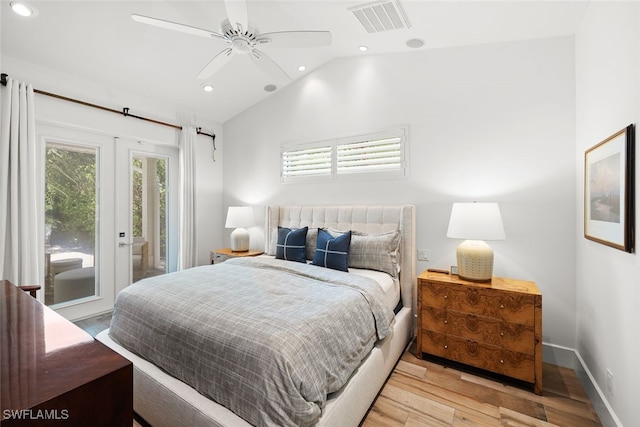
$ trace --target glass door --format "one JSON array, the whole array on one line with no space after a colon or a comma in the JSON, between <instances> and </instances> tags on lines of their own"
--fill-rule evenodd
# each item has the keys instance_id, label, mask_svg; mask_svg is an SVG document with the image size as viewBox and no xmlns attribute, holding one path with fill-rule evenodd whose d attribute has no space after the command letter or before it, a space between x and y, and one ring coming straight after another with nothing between
<instances>
[{"instance_id":1,"label":"glass door","mask_svg":"<svg viewBox=\"0 0 640 427\"><path fill-rule=\"evenodd\" d=\"M63 304L82 299L93 298L100 294L96 273L98 248L98 217L99 197L97 183L99 179L98 172L99 146L83 145L50 140L46 142L45 151L45 305Z\"/></svg>"},{"instance_id":2,"label":"glass door","mask_svg":"<svg viewBox=\"0 0 640 427\"><path fill-rule=\"evenodd\" d=\"M52 125L38 124L38 130L42 144L41 157L43 184L45 245L44 249L44 291L40 297L45 304L72 320L112 310L115 293L113 268L115 239L111 235L115 189L113 182L113 168L114 162L113 137Z\"/></svg>"},{"instance_id":3,"label":"glass door","mask_svg":"<svg viewBox=\"0 0 640 427\"><path fill-rule=\"evenodd\" d=\"M116 156L118 165L128 165L129 173L118 174L118 188L127 188L128 191L119 192L117 196L117 227L118 249L116 255L117 292L135 281L164 274L175 269L177 257L177 149L169 147L123 141L119 141Z\"/></svg>"},{"instance_id":4,"label":"glass door","mask_svg":"<svg viewBox=\"0 0 640 427\"><path fill-rule=\"evenodd\" d=\"M131 252L132 282L145 278L165 274L167 270L166 256L167 244L167 159L138 155L133 155L131 169L131 210L133 243Z\"/></svg>"},{"instance_id":5,"label":"glass door","mask_svg":"<svg viewBox=\"0 0 640 427\"><path fill-rule=\"evenodd\" d=\"M40 296L43 302L70 320L92 316L112 310L117 293L135 281L175 270L177 265L177 214L178 148L139 143L90 132L52 125L40 124L38 129L43 147L40 155L43 168L45 243L45 287Z\"/></svg>"}]
</instances>

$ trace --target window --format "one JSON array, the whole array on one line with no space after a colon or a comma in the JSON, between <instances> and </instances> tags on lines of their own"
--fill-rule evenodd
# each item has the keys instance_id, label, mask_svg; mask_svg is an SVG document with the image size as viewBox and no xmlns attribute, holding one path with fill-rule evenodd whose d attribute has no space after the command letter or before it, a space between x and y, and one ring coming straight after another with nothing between
<instances>
[{"instance_id":1,"label":"window","mask_svg":"<svg viewBox=\"0 0 640 427\"><path fill-rule=\"evenodd\" d=\"M404 127L388 131L349 137L338 138L333 140L304 144L283 145L282 150L282 167L281 176L283 182L301 180L336 179L348 175L366 174L369 179L373 175L390 177L405 176L406 164L405 160L408 128Z\"/></svg>"},{"instance_id":2,"label":"window","mask_svg":"<svg viewBox=\"0 0 640 427\"><path fill-rule=\"evenodd\" d=\"M302 146L282 151L282 174L283 178L297 177L314 175L318 176L330 176L332 173L332 149L331 145L318 145L313 144L310 146Z\"/></svg>"},{"instance_id":3,"label":"window","mask_svg":"<svg viewBox=\"0 0 640 427\"><path fill-rule=\"evenodd\" d=\"M97 262L96 254L98 241L98 206L99 202L98 185L98 148L47 141L45 148L45 262L47 270L45 276L45 304L49 306L96 295L95 269ZM76 269L75 273L67 272Z\"/></svg>"},{"instance_id":4,"label":"window","mask_svg":"<svg viewBox=\"0 0 640 427\"><path fill-rule=\"evenodd\" d=\"M380 134L370 135L363 137L350 138L337 145L337 174L379 171L399 170L403 167L402 148L403 139L402 135L394 135L390 132L389 134Z\"/></svg>"}]
</instances>

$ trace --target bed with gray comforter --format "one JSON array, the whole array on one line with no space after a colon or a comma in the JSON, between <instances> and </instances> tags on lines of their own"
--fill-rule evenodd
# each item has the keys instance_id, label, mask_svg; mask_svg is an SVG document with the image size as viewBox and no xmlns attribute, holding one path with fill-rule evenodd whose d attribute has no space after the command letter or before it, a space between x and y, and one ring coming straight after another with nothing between
<instances>
[{"instance_id":1,"label":"bed with gray comforter","mask_svg":"<svg viewBox=\"0 0 640 427\"><path fill-rule=\"evenodd\" d=\"M220 264L200 267L143 280L128 287L118 295L110 330L112 339L230 410L253 425L264 426L310 426L317 422L328 394L340 389L378 341L390 333L394 320L394 312L384 305L383 291L375 281L361 276L301 263L259 257L232 259Z\"/></svg>"}]
</instances>

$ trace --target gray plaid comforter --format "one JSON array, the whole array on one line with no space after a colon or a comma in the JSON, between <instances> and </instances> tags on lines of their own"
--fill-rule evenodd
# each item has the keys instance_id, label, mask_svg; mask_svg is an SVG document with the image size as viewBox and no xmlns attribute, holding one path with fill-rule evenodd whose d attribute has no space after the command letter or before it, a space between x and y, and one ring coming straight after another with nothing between
<instances>
[{"instance_id":1,"label":"gray plaid comforter","mask_svg":"<svg viewBox=\"0 0 640 427\"><path fill-rule=\"evenodd\" d=\"M376 342L390 333L394 318L392 310L383 305L382 288L371 279L311 265L267 258L236 258L214 266L204 266L143 280L128 287L118 295L110 330L112 339L229 409L253 425L264 426L310 426L319 419L328 394L339 389L368 354Z\"/></svg>"}]
</instances>

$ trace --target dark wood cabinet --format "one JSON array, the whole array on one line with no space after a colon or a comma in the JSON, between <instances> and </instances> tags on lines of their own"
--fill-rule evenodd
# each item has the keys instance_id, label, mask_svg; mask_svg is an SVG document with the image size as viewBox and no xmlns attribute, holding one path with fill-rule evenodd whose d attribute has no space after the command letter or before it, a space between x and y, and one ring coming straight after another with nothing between
<instances>
[{"instance_id":1,"label":"dark wood cabinet","mask_svg":"<svg viewBox=\"0 0 640 427\"><path fill-rule=\"evenodd\" d=\"M131 427L133 418L133 368L132 363L99 342L82 330L7 281L0 281L0 382L0 415L3 427L16 426L88 425L95 426L124 426Z\"/></svg>"}]
</instances>

